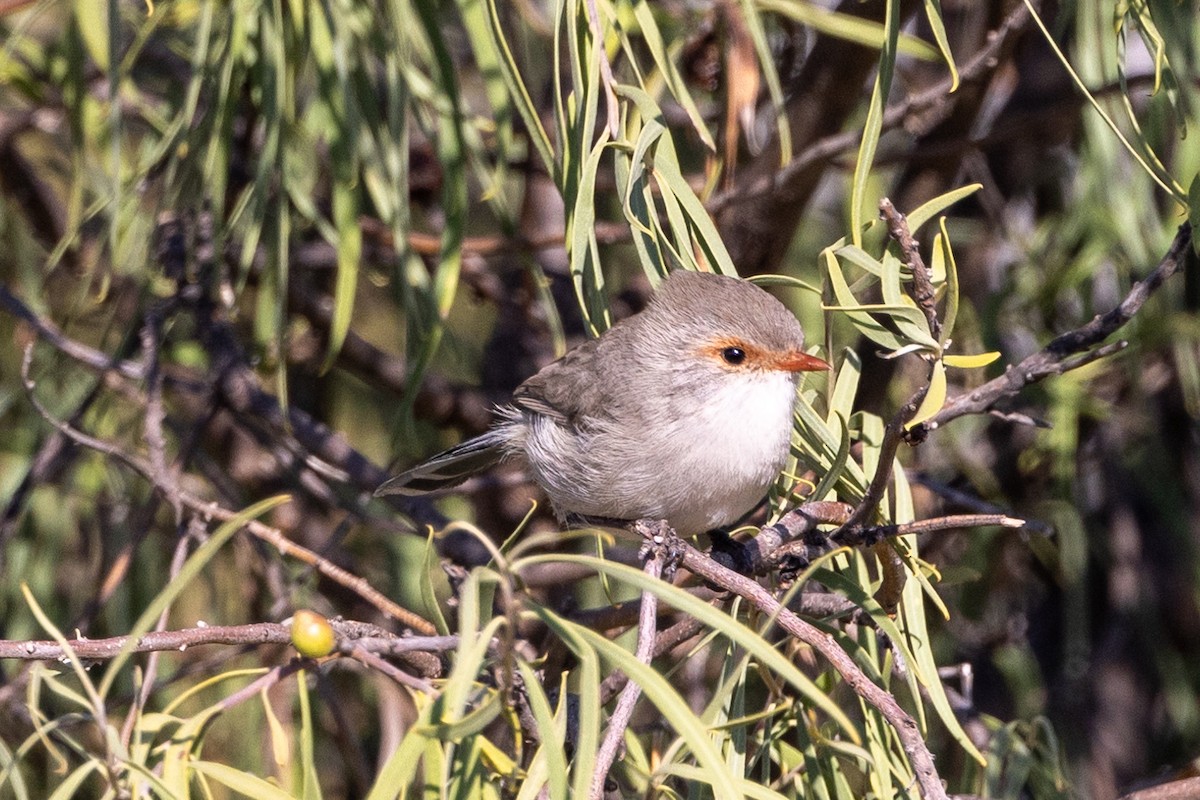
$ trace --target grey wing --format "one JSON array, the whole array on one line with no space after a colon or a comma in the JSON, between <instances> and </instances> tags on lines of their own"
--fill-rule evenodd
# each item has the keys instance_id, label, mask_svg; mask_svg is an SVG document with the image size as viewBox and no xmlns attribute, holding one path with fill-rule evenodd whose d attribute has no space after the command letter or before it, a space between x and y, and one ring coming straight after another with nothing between
<instances>
[{"instance_id":1,"label":"grey wing","mask_svg":"<svg viewBox=\"0 0 1200 800\"><path fill-rule=\"evenodd\" d=\"M461 443L387 480L376 489L375 496L394 494L413 496L456 486L471 476L484 471L498 463L504 456L505 435L494 429L479 436Z\"/></svg>"},{"instance_id":2,"label":"grey wing","mask_svg":"<svg viewBox=\"0 0 1200 800\"><path fill-rule=\"evenodd\" d=\"M606 343L604 339L593 339L575 348L522 383L514 392L512 402L519 409L548 417L559 423L577 425L587 416L605 413L609 407L612 388L599 379L595 366L600 348Z\"/></svg>"}]
</instances>

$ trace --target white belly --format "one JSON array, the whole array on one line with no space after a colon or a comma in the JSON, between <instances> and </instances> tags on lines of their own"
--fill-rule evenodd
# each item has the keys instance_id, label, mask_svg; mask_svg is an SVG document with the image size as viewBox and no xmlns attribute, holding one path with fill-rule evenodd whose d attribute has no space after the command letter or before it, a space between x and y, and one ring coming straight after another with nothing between
<instances>
[{"instance_id":1,"label":"white belly","mask_svg":"<svg viewBox=\"0 0 1200 800\"><path fill-rule=\"evenodd\" d=\"M535 479L547 492L560 514L570 513L619 519L664 518L682 535L693 535L737 521L762 499L787 459L796 386L787 373L765 372L725 382L687 414L666 415L657 416L644 424L613 424L586 437L539 415L525 415L520 445Z\"/></svg>"}]
</instances>

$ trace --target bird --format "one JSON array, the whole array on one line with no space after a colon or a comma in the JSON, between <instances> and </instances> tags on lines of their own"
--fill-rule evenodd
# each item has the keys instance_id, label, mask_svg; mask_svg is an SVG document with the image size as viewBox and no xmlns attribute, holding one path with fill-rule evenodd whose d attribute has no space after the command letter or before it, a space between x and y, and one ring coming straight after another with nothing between
<instances>
[{"instance_id":1,"label":"bird","mask_svg":"<svg viewBox=\"0 0 1200 800\"><path fill-rule=\"evenodd\" d=\"M506 460L518 460L547 495L559 519L664 520L680 535L694 536L735 524L759 505L785 465L789 451L796 391L802 373L830 369L830 364L804 350L804 333L798 320L778 299L754 284L736 277L678 269L669 274L643 310L622 320L597 337L579 345L520 384L489 430L386 480L375 494L419 495L453 486Z\"/></svg>"}]
</instances>

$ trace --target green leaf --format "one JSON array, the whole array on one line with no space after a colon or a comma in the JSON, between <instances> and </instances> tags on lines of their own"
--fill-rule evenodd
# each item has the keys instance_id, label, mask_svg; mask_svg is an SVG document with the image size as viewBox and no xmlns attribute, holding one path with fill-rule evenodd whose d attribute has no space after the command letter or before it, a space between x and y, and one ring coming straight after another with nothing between
<instances>
[{"instance_id":1,"label":"green leaf","mask_svg":"<svg viewBox=\"0 0 1200 800\"><path fill-rule=\"evenodd\" d=\"M859 332L878 344L890 350L896 350L904 345L899 338L859 306L857 299L852 294L843 274L837 258L828 247L823 253L830 286L840 306L824 307L828 310L834 309L844 311L847 317Z\"/></svg>"},{"instance_id":2,"label":"green leaf","mask_svg":"<svg viewBox=\"0 0 1200 800\"><path fill-rule=\"evenodd\" d=\"M952 190L927 201L911 212L906 217L910 232L915 233L926 223L957 202L970 196L982 188L982 184L974 183Z\"/></svg>"},{"instance_id":3,"label":"green leaf","mask_svg":"<svg viewBox=\"0 0 1200 800\"><path fill-rule=\"evenodd\" d=\"M941 358L933 362L929 387L923 399L914 416L905 425L906 429L910 429L914 426L931 418L944 406L947 395L947 383L945 365Z\"/></svg>"},{"instance_id":4,"label":"green leaf","mask_svg":"<svg viewBox=\"0 0 1200 800\"><path fill-rule=\"evenodd\" d=\"M648 576L626 565L593 557L564 554L544 554L523 559L521 568L514 564L514 571L520 572L524 566L540 563L566 563L586 566L601 574L606 574L640 591L649 591L659 596L662 601L699 620L709 628L732 640L798 690L816 708L825 714L855 741L859 741L859 731L836 703L788 659L784 657L766 640L739 621L679 588Z\"/></svg>"},{"instance_id":5,"label":"green leaf","mask_svg":"<svg viewBox=\"0 0 1200 800\"><path fill-rule=\"evenodd\" d=\"M956 324L960 302L960 287L956 262L946 226L945 217L939 221L940 232L935 238L935 251L941 254L941 260L946 276L946 301L939 343L939 350L944 349L945 345L949 341Z\"/></svg>"},{"instance_id":6,"label":"green leaf","mask_svg":"<svg viewBox=\"0 0 1200 800\"><path fill-rule=\"evenodd\" d=\"M290 495L279 495L258 502L245 509L217 528L215 532L189 556L178 573L153 599L139 617L127 635L126 642L118 653L109 663L98 690L101 697L107 696L117 675L142 635L151 629L184 589L195 579L224 545L248 523L272 509L290 501Z\"/></svg>"},{"instance_id":7,"label":"green leaf","mask_svg":"<svg viewBox=\"0 0 1200 800\"><path fill-rule=\"evenodd\" d=\"M943 18L940 0L925 0L926 17L940 53L950 73L951 80L950 93L955 92L959 85L959 74L950 47Z\"/></svg>"},{"instance_id":8,"label":"green leaf","mask_svg":"<svg viewBox=\"0 0 1200 800\"><path fill-rule=\"evenodd\" d=\"M887 0L884 24L885 35L882 45L878 75L873 87L852 180L850 198L850 219L852 239L855 246L862 246L863 215L867 185L882 129L884 106L889 93L895 62L900 29L901 12L898 0Z\"/></svg>"},{"instance_id":9,"label":"green leaf","mask_svg":"<svg viewBox=\"0 0 1200 800\"><path fill-rule=\"evenodd\" d=\"M667 680L650 666L642 663L630 652L596 632L558 616L544 606L534 606L530 610L574 650L569 639L590 649L614 665L641 687L645 698L654 704L662 713L663 717L683 738L703 769L704 780L711 782L715 797L733 800L742 796L736 783L724 768L724 763L707 730ZM582 797L587 795L578 793L579 781L575 796ZM584 707L581 697L581 714Z\"/></svg>"},{"instance_id":10,"label":"green leaf","mask_svg":"<svg viewBox=\"0 0 1200 800\"><path fill-rule=\"evenodd\" d=\"M495 0L487 0L487 32L491 38L502 77L533 145L545 168L555 184L562 186L561 167L554 153L549 137L542 124L540 112L533 102L522 77L522 72L516 63L504 32Z\"/></svg>"},{"instance_id":11,"label":"green leaf","mask_svg":"<svg viewBox=\"0 0 1200 800\"><path fill-rule=\"evenodd\" d=\"M189 766L196 772L243 796L257 800L292 800L292 795L274 784L249 773L244 772L222 763L207 761L192 761Z\"/></svg>"},{"instance_id":12,"label":"green leaf","mask_svg":"<svg viewBox=\"0 0 1200 800\"><path fill-rule=\"evenodd\" d=\"M541 788L536 778L544 772L550 800L567 800L569 793L568 761L564 746L568 699L565 673L563 677L564 682L559 688L559 712L556 716L551 708L540 677L531 665L518 655L516 662L522 677L530 708L537 726L539 745L528 770L529 777L518 795L518 800L534 800Z\"/></svg>"},{"instance_id":13,"label":"green leaf","mask_svg":"<svg viewBox=\"0 0 1200 800\"><path fill-rule=\"evenodd\" d=\"M1200 230L1200 173L1192 177L1193 178L1189 186L1187 203L1188 211L1188 219L1194 230ZM1193 247L1200 253L1200 239L1193 237Z\"/></svg>"},{"instance_id":14,"label":"green leaf","mask_svg":"<svg viewBox=\"0 0 1200 800\"><path fill-rule=\"evenodd\" d=\"M711 134L704 122L703 117L687 89L686 83L667 54L663 39L653 15L648 0L635 0L631 5L641 33L647 47L669 90L684 110L705 147L714 152L716 148Z\"/></svg>"},{"instance_id":15,"label":"green leaf","mask_svg":"<svg viewBox=\"0 0 1200 800\"><path fill-rule=\"evenodd\" d=\"M797 2L790 0L754 0L760 9L782 15L818 32L875 49L886 48L890 36L888 23L881 24L855 15L829 10L815 3ZM925 60L936 60L940 57L937 49L916 37L905 34L897 39L895 47L900 53Z\"/></svg>"}]
</instances>

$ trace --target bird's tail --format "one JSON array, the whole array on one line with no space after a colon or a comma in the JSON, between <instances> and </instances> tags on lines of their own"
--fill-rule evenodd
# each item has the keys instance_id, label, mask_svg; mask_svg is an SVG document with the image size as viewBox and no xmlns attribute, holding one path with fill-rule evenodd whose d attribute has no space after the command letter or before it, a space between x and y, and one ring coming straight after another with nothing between
<instances>
[{"instance_id":1,"label":"bird's tail","mask_svg":"<svg viewBox=\"0 0 1200 800\"><path fill-rule=\"evenodd\" d=\"M505 457L504 445L507 439L499 430L493 429L479 436L461 443L389 479L376 489L375 496L395 494L414 496L458 485L468 478L493 466Z\"/></svg>"}]
</instances>

